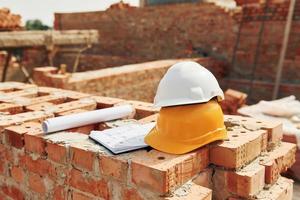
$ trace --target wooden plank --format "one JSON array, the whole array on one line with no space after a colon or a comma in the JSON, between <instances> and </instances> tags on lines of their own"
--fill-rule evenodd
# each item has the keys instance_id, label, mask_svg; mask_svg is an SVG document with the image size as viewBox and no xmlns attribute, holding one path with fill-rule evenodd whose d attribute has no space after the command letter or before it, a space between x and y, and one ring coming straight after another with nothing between
<instances>
[{"instance_id":1,"label":"wooden plank","mask_svg":"<svg viewBox=\"0 0 300 200\"><path fill-rule=\"evenodd\" d=\"M4 32L0 32L0 48L11 48L28 47L37 46L58 45L70 45L89 44L93 44L98 42L98 30L69 30L67 31L26 31Z\"/></svg>"}]
</instances>

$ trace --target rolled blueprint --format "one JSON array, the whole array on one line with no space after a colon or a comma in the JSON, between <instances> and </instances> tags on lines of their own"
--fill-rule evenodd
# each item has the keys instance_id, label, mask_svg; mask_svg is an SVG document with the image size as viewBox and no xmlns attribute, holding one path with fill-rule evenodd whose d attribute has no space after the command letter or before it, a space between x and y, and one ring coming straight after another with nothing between
<instances>
[{"instance_id":1,"label":"rolled blueprint","mask_svg":"<svg viewBox=\"0 0 300 200\"><path fill-rule=\"evenodd\" d=\"M52 118L46 120L42 123L42 127L45 134L64 130L77 127L84 126L89 124L93 124L101 122L113 120L123 118L128 116L132 114L136 110L130 105L121 105L123 106L119 106L103 109L80 113Z\"/></svg>"}]
</instances>

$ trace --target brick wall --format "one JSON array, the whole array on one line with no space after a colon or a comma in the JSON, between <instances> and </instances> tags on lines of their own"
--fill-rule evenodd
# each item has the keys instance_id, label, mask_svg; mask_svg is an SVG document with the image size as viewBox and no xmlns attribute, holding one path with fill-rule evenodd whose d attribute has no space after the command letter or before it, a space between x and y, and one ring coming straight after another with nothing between
<instances>
[{"instance_id":1,"label":"brick wall","mask_svg":"<svg viewBox=\"0 0 300 200\"><path fill-rule=\"evenodd\" d=\"M235 65L232 67L233 71L231 75L234 78L250 79L253 73L256 80L273 82L275 79L277 66L281 49L285 26L289 5L289 0L248 1L244 1L236 1L239 5L243 6L243 12L235 17L243 18L244 22L241 26L240 42L237 48L236 61ZM299 53L300 45L300 3L298 0L296 4L288 46L286 58L284 64L282 80L283 83L299 83L300 71ZM258 38L260 30L262 31L261 44L259 48L258 46L259 38ZM258 51L256 70L254 67L256 52ZM261 29L262 24L264 20L264 28Z\"/></svg>"},{"instance_id":2,"label":"brick wall","mask_svg":"<svg viewBox=\"0 0 300 200\"><path fill-rule=\"evenodd\" d=\"M46 135L42 134L41 123L44 119L113 106L120 103L127 103L133 105L136 110L136 114L130 122L141 123L155 121L158 110L153 108L152 104L138 101L126 101L121 99L97 96L71 91L10 82L0 84L1 97L0 102L0 110L2 114L0 118L0 199L29 199L110 200L188 200L192 199L209 200L214 199L218 200L233 199L272 199L276 200L285 199L290 200L292 196L293 180L281 177L280 173L286 171L295 161L296 144L281 142L282 134L282 127L280 123L260 121L250 118L235 116L225 116L225 124L227 128L229 138L225 141L208 145L183 155L173 155L160 152L150 148L117 155L113 155L104 148L89 139L87 134L92 130L101 130L126 124L126 120L108 122L95 124Z\"/></svg>"},{"instance_id":3,"label":"brick wall","mask_svg":"<svg viewBox=\"0 0 300 200\"><path fill-rule=\"evenodd\" d=\"M140 8L131 8L120 10L111 9L104 11L83 13L55 14L55 29L80 29L93 28L99 30L100 38L100 44L88 52L86 56L97 54L130 57L138 57L142 61L183 57L193 57L201 55L206 55L231 62L242 15L245 20L241 28L240 42L237 49L235 63L230 69L229 78L238 79L245 81L252 79L252 73L256 81L265 81L269 84L274 81L276 69L280 52L286 17L289 4L289 0L269 0L268 14L266 18L263 18L265 1L244 1L240 0L236 2L240 7L230 10L208 3L178 4L155 6ZM289 84L299 84L300 68L300 40L299 1L297 1L296 9L292 26L286 59L284 64L282 82ZM266 20L256 66L256 70L253 70L255 54L258 42L258 34L263 20ZM259 96L253 96L254 101L260 100ZM82 63L82 65L98 65L91 63ZM247 88L242 90L247 93ZM271 99L271 95L265 98Z\"/></svg>"},{"instance_id":4,"label":"brick wall","mask_svg":"<svg viewBox=\"0 0 300 200\"><path fill-rule=\"evenodd\" d=\"M169 5L139 8L130 8L121 10L109 9L105 11L81 13L55 14L55 28L64 30L69 29L90 29L88 28L98 29L100 37L98 45L87 53L96 54L135 57L142 57L145 61L163 59L186 57L195 56L203 54L216 54L221 57L225 58L230 57L232 45L235 35L233 27L237 28L234 19L223 9L212 4L197 3L193 4L187 4ZM223 51L225 47L228 51ZM197 54L192 50L197 50Z\"/></svg>"},{"instance_id":5,"label":"brick wall","mask_svg":"<svg viewBox=\"0 0 300 200\"><path fill-rule=\"evenodd\" d=\"M265 81L257 81L257 80L252 82L248 80L244 79L227 79L222 80L221 83L222 88L234 88L241 91L245 91L248 95L247 101L250 102L258 102L258 101L271 98L273 93L274 83ZM277 97L286 97L291 95L295 95L297 99L300 99L300 88L299 84L294 84L282 83L279 88L279 96Z\"/></svg>"},{"instance_id":6,"label":"brick wall","mask_svg":"<svg viewBox=\"0 0 300 200\"><path fill-rule=\"evenodd\" d=\"M69 74L58 74L58 69L51 67L47 67L35 68L33 75L34 82L41 86L49 86L78 91L91 93L104 96L116 97L125 99L152 102L154 98L158 84L161 79L169 67L178 62L186 60L192 60L192 59L174 59L172 60L162 60L136 64L127 65L123 66L105 69L84 72ZM223 77L225 72L226 64L211 58L195 58L193 60L199 63L206 67L210 70L219 78Z\"/></svg>"},{"instance_id":7,"label":"brick wall","mask_svg":"<svg viewBox=\"0 0 300 200\"><path fill-rule=\"evenodd\" d=\"M139 57L119 56L109 55L91 54L93 55L82 54L80 57L78 66L77 71L78 72L82 72L90 70L96 70L106 68L119 66L127 64L139 63L145 61L143 58ZM72 73L75 60L77 55L73 53L60 53L58 52L54 60L54 65L56 66L60 66L60 64L66 64L67 66L67 70ZM35 65L35 67L38 66L45 66L45 64L41 64L39 65Z\"/></svg>"},{"instance_id":8,"label":"brick wall","mask_svg":"<svg viewBox=\"0 0 300 200\"><path fill-rule=\"evenodd\" d=\"M148 102L152 102L155 94L158 83L168 68L173 64L183 60L177 59L171 60L163 60L122 66L106 69L104 69L70 74L58 74L58 68L49 67L35 68L33 75L34 81L41 86L48 86L61 88L107 96L144 101ZM248 95L248 102L257 102L263 99L269 99L272 95L272 90L274 86L274 83L265 81L252 81L245 79L226 78L228 64L211 58L197 58L193 59L209 69L218 79L221 87L224 91L229 88L234 88L241 91L245 91ZM279 89L279 97L284 97L292 94L299 98L300 98L300 85L294 84L282 83Z\"/></svg>"}]
</instances>

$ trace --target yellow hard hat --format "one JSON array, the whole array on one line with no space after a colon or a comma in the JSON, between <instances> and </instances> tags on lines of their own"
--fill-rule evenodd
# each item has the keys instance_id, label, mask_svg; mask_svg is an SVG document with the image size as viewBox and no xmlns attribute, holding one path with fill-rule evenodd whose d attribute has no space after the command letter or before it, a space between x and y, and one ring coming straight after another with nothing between
<instances>
[{"instance_id":1,"label":"yellow hard hat","mask_svg":"<svg viewBox=\"0 0 300 200\"><path fill-rule=\"evenodd\" d=\"M227 132L224 124L223 113L220 106L216 100L212 100L206 103L179 106L167 107L163 107L160 111L158 116L156 125L145 138L145 142L152 147L156 149L167 153L178 154L186 153L203 146L214 141L225 139L227 139Z\"/></svg>"}]
</instances>

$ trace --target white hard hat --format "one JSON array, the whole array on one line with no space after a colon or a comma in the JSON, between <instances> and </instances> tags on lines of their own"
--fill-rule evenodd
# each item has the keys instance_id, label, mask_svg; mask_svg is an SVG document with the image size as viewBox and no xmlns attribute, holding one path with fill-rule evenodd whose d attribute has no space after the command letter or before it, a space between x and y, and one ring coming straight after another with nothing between
<instances>
[{"instance_id":1,"label":"white hard hat","mask_svg":"<svg viewBox=\"0 0 300 200\"><path fill-rule=\"evenodd\" d=\"M217 81L213 74L208 70L199 64L195 62L189 61L180 62L170 67L164 76L159 83L156 95L154 99L154 105L157 107L163 107L181 105L199 103L207 102L216 96L219 101L224 100L224 94Z\"/></svg>"}]
</instances>

